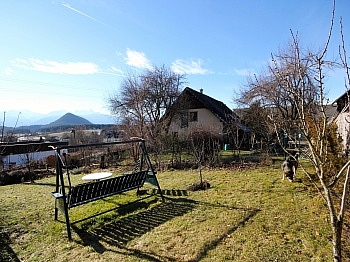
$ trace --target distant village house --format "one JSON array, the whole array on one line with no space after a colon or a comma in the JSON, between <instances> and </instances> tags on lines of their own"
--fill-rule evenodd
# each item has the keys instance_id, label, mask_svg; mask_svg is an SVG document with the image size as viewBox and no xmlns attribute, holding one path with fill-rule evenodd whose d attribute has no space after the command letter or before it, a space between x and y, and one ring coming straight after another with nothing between
<instances>
[{"instance_id":1,"label":"distant village house","mask_svg":"<svg viewBox=\"0 0 350 262\"><path fill-rule=\"evenodd\" d=\"M51 147L64 146L68 145L68 142L64 141L57 141L53 142L47 141L46 142L40 141L26 141L28 142L5 143L0 143L0 162L2 169L9 169L14 166L23 166L28 164L28 162L35 161L39 161L51 155L54 155L55 153L54 149Z\"/></svg>"}]
</instances>

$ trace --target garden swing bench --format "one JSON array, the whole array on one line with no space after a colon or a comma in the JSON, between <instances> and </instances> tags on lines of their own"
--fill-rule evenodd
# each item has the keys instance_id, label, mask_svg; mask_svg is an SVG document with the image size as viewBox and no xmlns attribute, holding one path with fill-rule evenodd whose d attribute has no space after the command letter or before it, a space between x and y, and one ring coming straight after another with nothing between
<instances>
[{"instance_id":1,"label":"garden swing bench","mask_svg":"<svg viewBox=\"0 0 350 262\"><path fill-rule=\"evenodd\" d=\"M73 222L70 222L69 215L69 209L101 199L135 189L139 192L139 190L144 184L146 182L156 187L156 193L160 194L163 201L164 199L161 189L156 176L156 173L153 168L145 146L145 141L142 139L137 139L127 141L80 145L76 146L68 146L56 148L56 185L55 192L51 192L55 199L55 220L58 220L58 211L60 211L64 214L67 230L68 239L72 240L71 231L71 225L120 208L145 199L154 195L155 194L149 194L132 202L113 208ZM97 180L72 186L66 156L66 151L70 149L77 149L77 148L118 145L130 144L131 143L138 143L141 151L140 156L133 171L129 173L101 180ZM63 170L64 170L65 168L69 187L65 186ZM68 187L68 193L66 191Z\"/></svg>"}]
</instances>

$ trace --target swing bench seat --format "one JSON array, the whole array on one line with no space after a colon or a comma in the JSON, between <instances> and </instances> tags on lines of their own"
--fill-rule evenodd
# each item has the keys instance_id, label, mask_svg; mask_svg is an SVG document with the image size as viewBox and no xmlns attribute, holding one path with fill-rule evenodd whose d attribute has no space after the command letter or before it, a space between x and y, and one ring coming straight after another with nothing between
<instances>
[{"instance_id":1,"label":"swing bench seat","mask_svg":"<svg viewBox=\"0 0 350 262\"><path fill-rule=\"evenodd\" d=\"M106 213L153 196L154 194L144 196L133 202L127 203L129 204L120 205L116 207L84 218L70 223L69 214L69 209L85 204L101 199L135 189L139 190L144 184L146 182L153 184L154 178L150 171L144 170L146 171L141 171L114 177L108 179L79 184L70 188L70 193L64 195L58 192L53 192L52 194L55 199L55 210L56 210L60 210L65 216L67 228L68 239L72 240L70 228L72 224L78 223L86 220ZM163 200L163 196L158 184L158 192ZM55 213L55 220L59 220L57 211Z\"/></svg>"},{"instance_id":2,"label":"swing bench seat","mask_svg":"<svg viewBox=\"0 0 350 262\"><path fill-rule=\"evenodd\" d=\"M141 188L146 180L148 175L148 171L141 171L133 173L129 174L126 174L107 179L90 182L81 184L71 187L70 193L66 195L66 204L69 209L83 204L91 202L128 191ZM58 200L63 198L63 195L59 193L53 193L53 196Z\"/></svg>"}]
</instances>

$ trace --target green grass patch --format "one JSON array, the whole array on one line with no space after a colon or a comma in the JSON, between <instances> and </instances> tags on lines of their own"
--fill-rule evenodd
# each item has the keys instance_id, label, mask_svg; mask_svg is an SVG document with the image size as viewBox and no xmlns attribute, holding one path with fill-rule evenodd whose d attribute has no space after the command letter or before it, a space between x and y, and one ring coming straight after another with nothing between
<instances>
[{"instance_id":1,"label":"green grass patch","mask_svg":"<svg viewBox=\"0 0 350 262\"><path fill-rule=\"evenodd\" d=\"M188 186L199 181L199 174L198 170L159 172L158 178L166 199L164 203L158 198L150 198L121 210L113 211L104 215L74 225L72 232L73 242L67 240L65 223L54 221L54 200L51 194L55 186L55 177L38 180L34 183L4 186L0 187L1 257L17 259L21 261L331 261L332 247L329 238L331 234L328 224L328 212L323 201L312 188L308 186L308 179L298 172L297 182L292 183L281 180L280 161L275 161L270 166L245 169L229 169L203 170L203 177L212 187L204 191L187 191ZM70 213L73 220L129 202L136 199L135 190L127 193L111 197L71 209ZM72 184L80 183L83 174L72 175ZM58 216L63 222L63 214Z\"/></svg>"}]
</instances>

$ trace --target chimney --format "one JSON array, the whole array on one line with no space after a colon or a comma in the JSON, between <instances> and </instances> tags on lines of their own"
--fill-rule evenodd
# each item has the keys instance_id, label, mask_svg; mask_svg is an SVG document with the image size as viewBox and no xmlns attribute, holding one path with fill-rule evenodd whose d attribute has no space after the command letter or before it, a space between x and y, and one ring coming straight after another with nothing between
<instances>
[{"instance_id":1,"label":"chimney","mask_svg":"<svg viewBox=\"0 0 350 262\"><path fill-rule=\"evenodd\" d=\"M203 89L201 87L200 92L201 93L203 94Z\"/></svg>"}]
</instances>

